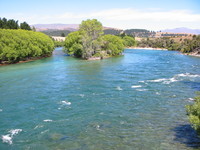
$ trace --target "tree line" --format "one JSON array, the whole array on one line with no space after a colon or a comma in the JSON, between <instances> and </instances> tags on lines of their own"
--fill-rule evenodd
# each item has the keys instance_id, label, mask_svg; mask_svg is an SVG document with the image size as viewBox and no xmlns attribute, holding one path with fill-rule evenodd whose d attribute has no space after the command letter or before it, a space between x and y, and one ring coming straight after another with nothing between
<instances>
[{"instance_id":1,"label":"tree line","mask_svg":"<svg viewBox=\"0 0 200 150\"><path fill-rule=\"evenodd\" d=\"M121 54L126 46L133 46L135 43L135 39L132 37L126 36L122 38L118 36L112 35L110 34L104 35L103 28L102 24L97 20L95 19L91 19L93 20L87 19L89 20L83 21L80 25L79 30L74 32L69 33L67 37L66 38L64 46L65 48L64 52L65 52L70 55L71 55L85 59L89 59L93 57L97 57L102 58L119 55Z\"/></svg>"},{"instance_id":2,"label":"tree line","mask_svg":"<svg viewBox=\"0 0 200 150\"><path fill-rule=\"evenodd\" d=\"M56 30L50 29L48 30L42 31L40 32L47 34L45 35L54 36L59 36L64 37L68 35L68 34L72 32L69 30Z\"/></svg>"},{"instance_id":3,"label":"tree line","mask_svg":"<svg viewBox=\"0 0 200 150\"><path fill-rule=\"evenodd\" d=\"M127 35L135 37L151 37L155 36L156 32L147 30L145 29L126 29L128 30L124 30L124 33Z\"/></svg>"},{"instance_id":4,"label":"tree line","mask_svg":"<svg viewBox=\"0 0 200 150\"><path fill-rule=\"evenodd\" d=\"M5 18L3 18L1 19L0 17L0 29L21 29L28 30L32 30L29 24L25 22L23 22L19 24L18 21L13 20L15 19L9 19L9 20Z\"/></svg>"},{"instance_id":5,"label":"tree line","mask_svg":"<svg viewBox=\"0 0 200 150\"><path fill-rule=\"evenodd\" d=\"M200 53L200 35L193 35L192 39L180 39L179 41L175 41L174 39L167 37L158 38L154 38L150 39L151 38L142 39L142 40L137 42L138 46L141 47L147 47L158 48L162 48L170 50L175 50L180 51L184 53L190 53L195 52Z\"/></svg>"}]
</instances>

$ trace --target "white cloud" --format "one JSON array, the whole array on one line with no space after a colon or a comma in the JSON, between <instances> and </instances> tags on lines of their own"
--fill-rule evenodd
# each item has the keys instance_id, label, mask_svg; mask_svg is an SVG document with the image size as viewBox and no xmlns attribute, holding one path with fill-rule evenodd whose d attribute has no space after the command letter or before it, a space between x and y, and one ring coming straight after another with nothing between
<instances>
[{"instance_id":1,"label":"white cloud","mask_svg":"<svg viewBox=\"0 0 200 150\"><path fill-rule=\"evenodd\" d=\"M163 21L176 21L189 22L193 22L200 21L200 14L193 14L188 11L184 10L166 11L146 11L130 9L129 8L127 9L114 9L97 12L92 13L87 16L96 17L98 17L111 20L119 20L123 21L138 20L143 20L145 19L159 21L165 20Z\"/></svg>"},{"instance_id":2,"label":"white cloud","mask_svg":"<svg viewBox=\"0 0 200 150\"><path fill-rule=\"evenodd\" d=\"M32 24L39 23L80 23L82 20L95 18L100 20L105 26L109 26L119 28L145 28L153 30L158 30L167 28L182 27L199 28L200 26L200 14L194 14L189 11L185 10L161 11L163 10L157 9L152 9L142 10L127 8L125 9L111 9L94 12L86 13L77 13L67 12L63 14L46 15L44 14L36 15L32 15L24 14L26 15L20 14L15 15L14 19L22 20L26 20L28 22ZM12 19L13 17L8 16Z\"/></svg>"}]
</instances>

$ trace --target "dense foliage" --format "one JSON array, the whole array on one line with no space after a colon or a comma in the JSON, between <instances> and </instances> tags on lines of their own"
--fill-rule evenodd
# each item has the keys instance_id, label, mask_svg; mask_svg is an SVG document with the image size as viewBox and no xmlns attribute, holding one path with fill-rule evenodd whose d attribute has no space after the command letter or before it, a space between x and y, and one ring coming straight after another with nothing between
<instances>
[{"instance_id":1,"label":"dense foliage","mask_svg":"<svg viewBox=\"0 0 200 150\"><path fill-rule=\"evenodd\" d=\"M147 47L160 48L164 48L170 50L176 50L180 51L184 53L189 53L193 52L200 53L200 35L196 36L195 34L192 38L193 39L183 39L185 40L180 39L179 41L175 41L175 40L169 37L158 38L154 38L150 39L149 38L143 39L137 43L139 47Z\"/></svg>"},{"instance_id":2,"label":"dense foliage","mask_svg":"<svg viewBox=\"0 0 200 150\"><path fill-rule=\"evenodd\" d=\"M0 17L0 29L21 29L28 30L32 30L29 24L25 23L27 22L20 23L20 25L17 23L19 22L12 19L7 20L6 18L2 18L2 20Z\"/></svg>"},{"instance_id":3,"label":"dense foliage","mask_svg":"<svg viewBox=\"0 0 200 150\"><path fill-rule=\"evenodd\" d=\"M121 54L123 52L124 48L123 40L119 37L114 35L111 35L107 34L109 35L104 35L102 38L104 42L103 47L102 45L103 49L104 50L108 52L106 53L112 56L115 56Z\"/></svg>"},{"instance_id":4,"label":"dense foliage","mask_svg":"<svg viewBox=\"0 0 200 150\"><path fill-rule=\"evenodd\" d=\"M122 53L124 48L124 43L130 45L131 39L134 43L134 38L130 37L133 39L128 38L122 39L121 37L107 34L108 35L103 35L103 27L101 23L95 19L91 20L89 20L83 21L80 27L79 31L76 31L71 33L66 37L65 44L65 49L64 51L70 55L73 55L77 57L81 57L85 59L88 59L92 57L99 57L103 58L105 57L118 55Z\"/></svg>"},{"instance_id":5,"label":"dense foliage","mask_svg":"<svg viewBox=\"0 0 200 150\"><path fill-rule=\"evenodd\" d=\"M123 42L125 47L129 47L136 46L136 42L134 37L126 36L123 37Z\"/></svg>"},{"instance_id":6,"label":"dense foliage","mask_svg":"<svg viewBox=\"0 0 200 150\"><path fill-rule=\"evenodd\" d=\"M63 51L70 55L73 55L77 57L82 57L83 48L82 43L82 36L80 32L78 31L74 31L76 32L73 32L67 35L69 36L66 37L65 44L65 48L67 48Z\"/></svg>"},{"instance_id":7,"label":"dense foliage","mask_svg":"<svg viewBox=\"0 0 200 150\"><path fill-rule=\"evenodd\" d=\"M100 38L102 34L103 36L103 27L101 23L95 19L90 20L82 21L81 25L80 23L79 31L82 37L82 45L83 49L82 53L82 57L87 59L91 57L101 49L101 40Z\"/></svg>"},{"instance_id":8,"label":"dense foliage","mask_svg":"<svg viewBox=\"0 0 200 150\"><path fill-rule=\"evenodd\" d=\"M167 37L163 37L165 38L154 38L150 39L150 38L143 39L140 41L138 41L138 46L141 47L146 47L161 48L165 48L170 50L174 50L173 49L175 42L174 40Z\"/></svg>"},{"instance_id":9,"label":"dense foliage","mask_svg":"<svg viewBox=\"0 0 200 150\"><path fill-rule=\"evenodd\" d=\"M181 51L185 53L191 53L192 52L200 54L200 35L196 36L195 34L192 39L193 40L186 39L184 40L182 45L179 47L181 47Z\"/></svg>"},{"instance_id":10,"label":"dense foliage","mask_svg":"<svg viewBox=\"0 0 200 150\"><path fill-rule=\"evenodd\" d=\"M65 45L64 41L58 41L53 39L54 45L56 47L64 47L64 43Z\"/></svg>"},{"instance_id":11,"label":"dense foliage","mask_svg":"<svg viewBox=\"0 0 200 150\"><path fill-rule=\"evenodd\" d=\"M13 63L17 62L21 60L25 60L36 57L42 57L51 55L52 52L54 48L54 44L52 40L46 35L42 33L38 32L28 31L19 29L19 30L4 29L0 29L0 63Z\"/></svg>"},{"instance_id":12,"label":"dense foliage","mask_svg":"<svg viewBox=\"0 0 200 150\"><path fill-rule=\"evenodd\" d=\"M189 120L192 125L192 127L196 130L199 135L200 133L200 95L199 93L197 97L195 97L195 101L194 104L190 105L187 105L186 107L187 113L189 117Z\"/></svg>"}]
</instances>

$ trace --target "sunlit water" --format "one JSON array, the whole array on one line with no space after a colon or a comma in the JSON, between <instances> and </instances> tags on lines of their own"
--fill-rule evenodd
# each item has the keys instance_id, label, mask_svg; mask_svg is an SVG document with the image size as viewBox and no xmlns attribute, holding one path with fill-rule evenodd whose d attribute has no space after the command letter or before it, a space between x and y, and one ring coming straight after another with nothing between
<instances>
[{"instance_id":1,"label":"sunlit water","mask_svg":"<svg viewBox=\"0 0 200 150\"><path fill-rule=\"evenodd\" d=\"M196 134L189 125L185 110L185 105L193 102L192 98L195 96L195 91L200 90L200 58L182 55L178 52L149 50L125 50L124 55L107 59L94 61L87 61L67 56L58 48L52 57L30 62L0 67L0 150L5 150L9 149L16 150L55 150L59 149L76 150L127 150L138 149L142 150L169 149L191 149L200 147L199 140Z\"/></svg>"}]
</instances>

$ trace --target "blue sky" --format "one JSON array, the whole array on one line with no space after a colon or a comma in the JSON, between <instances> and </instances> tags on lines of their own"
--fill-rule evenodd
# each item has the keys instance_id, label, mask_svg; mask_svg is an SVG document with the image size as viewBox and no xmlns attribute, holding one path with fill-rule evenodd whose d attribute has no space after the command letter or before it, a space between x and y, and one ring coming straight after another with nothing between
<instances>
[{"instance_id":1,"label":"blue sky","mask_svg":"<svg viewBox=\"0 0 200 150\"><path fill-rule=\"evenodd\" d=\"M81 23L82 20L95 18L102 22L104 26L126 29L129 28L143 28L151 30L159 30L163 29L181 27L196 28L200 28L200 0L134 0L100 0L98 1L92 0L34 0L30 1L26 0L0 0L0 17L5 17L11 19L15 19L21 21L26 21L30 24L36 24L59 23L74 24Z\"/></svg>"}]
</instances>

